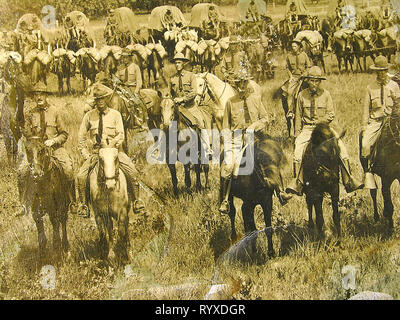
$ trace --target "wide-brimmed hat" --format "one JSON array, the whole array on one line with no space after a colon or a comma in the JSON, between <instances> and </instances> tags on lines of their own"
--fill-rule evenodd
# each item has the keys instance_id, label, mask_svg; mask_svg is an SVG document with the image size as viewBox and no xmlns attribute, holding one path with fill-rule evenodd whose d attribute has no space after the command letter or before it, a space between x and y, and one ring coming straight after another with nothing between
<instances>
[{"instance_id":1,"label":"wide-brimmed hat","mask_svg":"<svg viewBox=\"0 0 400 320\"><path fill-rule=\"evenodd\" d=\"M32 86L31 85L30 92L33 93L49 93L49 91L47 87L44 83L40 82L39 82Z\"/></svg>"},{"instance_id":2,"label":"wide-brimmed hat","mask_svg":"<svg viewBox=\"0 0 400 320\"><path fill-rule=\"evenodd\" d=\"M293 39L291 42L291 44L294 43L298 44L301 48L303 45L301 41L297 39Z\"/></svg>"},{"instance_id":3,"label":"wide-brimmed hat","mask_svg":"<svg viewBox=\"0 0 400 320\"><path fill-rule=\"evenodd\" d=\"M304 77L304 78L313 79L326 80L326 78L322 76L322 72L321 68L317 66L314 66L310 68L307 73Z\"/></svg>"},{"instance_id":4,"label":"wide-brimmed hat","mask_svg":"<svg viewBox=\"0 0 400 320\"><path fill-rule=\"evenodd\" d=\"M381 55L377 57L376 58L373 65L371 66L370 67L371 70L380 71L388 70L390 66L386 57Z\"/></svg>"},{"instance_id":5,"label":"wide-brimmed hat","mask_svg":"<svg viewBox=\"0 0 400 320\"><path fill-rule=\"evenodd\" d=\"M190 60L184 56L184 54L179 52L179 53L176 54L172 60L173 62L180 61L187 62Z\"/></svg>"},{"instance_id":6,"label":"wide-brimmed hat","mask_svg":"<svg viewBox=\"0 0 400 320\"><path fill-rule=\"evenodd\" d=\"M112 90L106 86L101 83L98 82L93 85L92 93L93 91L93 97L96 101L97 100L109 97L110 96L113 94L113 90Z\"/></svg>"}]
</instances>

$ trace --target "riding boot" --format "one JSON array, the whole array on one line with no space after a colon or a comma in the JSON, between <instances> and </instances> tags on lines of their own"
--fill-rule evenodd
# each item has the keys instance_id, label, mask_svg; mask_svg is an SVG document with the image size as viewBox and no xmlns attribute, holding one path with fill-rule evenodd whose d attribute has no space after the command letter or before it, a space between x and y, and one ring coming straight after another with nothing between
<instances>
[{"instance_id":1,"label":"riding boot","mask_svg":"<svg viewBox=\"0 0 400 320\"><path fill-rule=\"evenodd\" d=\"M342 179L346 192L349 193L355 191L364 187L364 184L359 181L351 175L350 164L348 159L345 160L341 159L341 169Z\"/></svg>"},{"instance_id":2,"label":"riding boot","mask_svg":"<svg viewBox=\"0 0 400 320\"><path fill-rule=\"evenodd\" d=\"M141 213L145 210L145 206L143 200L140 199L140 186L137 180L135 179L132 184L132 190L134 198L135 199L134 202L133 210L135 214Z\"/></svg>"},{"instance_id":3,"label":"riding boot","mask_svg":"<svg viewBox=\"0 0 400 320\"><path fill-rule=\"evenodd\" d=\"M302 190L303 188L303 169L302 162L300 163L295 162L293 163L294 173L294 179L291 181L286 189L286 193L292 193L302 197L303 194Z\"/></svg>"},{"instance_id":4,"label":"riding boot","mask_svg":"<svg viewBox=\"0 0 400 320\"><path fill-rule=\"evenodd\" d=\"M375 179L373 174L371 171L371 164L369 159L365 157L362 157L360 160L362 166L364 171L364 187L368 189L377 189L377 187Z\"/></svg>"},{"instance_id":5,"label":"riding boot","mask_svg":"<svg viewBox=\"0 0 400 320\"><path fill-rule=\"evenodd\" d=\"M79 204L77 212L80 217L88 218L90 217L90 213L89 209L87 205L86 188L86 178L85 181L79 181L77 178L77 188L79 200Z\"/></svg>"},{"instance_id":6,"label":"riding boot","mask_svg":"<svg viewBox=\"0 0 400 320\"><path fill-rule=\"evenodd\" d=\"M229 214L230 210L230 207L228 199L229 199L230 192L232 180L231 178L225 179L226 178L222 178L221 181L221 194L223 195L223 199L219 208L219 212L223 214Z\"/></svg>"}]
</instances>

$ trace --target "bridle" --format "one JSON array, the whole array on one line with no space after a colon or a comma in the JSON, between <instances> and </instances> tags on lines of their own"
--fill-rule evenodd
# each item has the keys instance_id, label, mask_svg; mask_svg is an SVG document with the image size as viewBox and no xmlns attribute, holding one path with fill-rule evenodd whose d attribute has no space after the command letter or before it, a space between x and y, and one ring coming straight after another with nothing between
<instances>
[{"instance_id":1,"label":"bridle","mask_svg":"<svg viewBox=\"0 0 400 320\"><path fill-rule=\"evenodd\" d=\"M208 85L207 78L208 72L206 72L204 76L202 76L200 77L204 80L204 84L203 89L201 94L197 94L195 95L200 97L200 102L204 102L205 96L207 92L207 88L208 89L210 98L207 102L206 104L208 104L210 100L214 101L215 102L220 100L224 94L225 91L227 87L227 82L224 82L224 87L219 97L217 98L209 87Z\"/></svg>"}]
</instances>

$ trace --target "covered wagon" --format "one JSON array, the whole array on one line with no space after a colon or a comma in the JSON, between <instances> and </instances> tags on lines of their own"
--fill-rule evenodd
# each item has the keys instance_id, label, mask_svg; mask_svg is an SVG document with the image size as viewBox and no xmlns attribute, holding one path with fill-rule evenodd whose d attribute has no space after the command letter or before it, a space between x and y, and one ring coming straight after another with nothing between
<instances>
[{"instance_id":1,"label":"covered wagon","mask_svg":"<svg viewBox=\"0 0 400 320\"><path fill-rule=\"evenodd\" d=\"M106 21L106 25L104 31L104 37L106 41L107 45L111 46L116 45L121 47L125 47L128 45L133 43L137 31L139 27L139 25L137 17L132 10L126 7L122 7L110 11L110 13Z\"/></svg>"}]
</instances>

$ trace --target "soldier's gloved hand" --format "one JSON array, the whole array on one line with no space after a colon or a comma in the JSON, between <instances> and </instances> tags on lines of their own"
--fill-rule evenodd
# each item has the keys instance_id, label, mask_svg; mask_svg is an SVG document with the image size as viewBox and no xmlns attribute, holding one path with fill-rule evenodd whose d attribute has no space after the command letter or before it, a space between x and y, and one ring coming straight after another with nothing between
<instances>
[{"instance_id":1,"label":"soldier's gloved hand","mask_svg":"<svg viewBox=\"0 0 400 320\"><path fill-rule=\"evenodd\" d=\"M180 97L176 98L175 97L174 101L176 104L180 104L184 102L184 99Z\"/></svg>"},{"instance_id":2,"label":"soldier's gloved hand","mask_svg":"<svg viewBox=\"0 0 400 320\"><path fill-rule=\"evenodd\" d=\"M289 111L286 116L287 116L288 119L294 119L294 113L290 111Z\"/></svg>"},{"instance_id":3,"label":"soldier's gloved hand","mask_svg":"<svg viewBox=\"0 0 400 320\"><path fill-rule=\"evenodd\" d=\"M55 143L54 139L49 139L44 142L45 146L50 147L52 147Z\"/></svg>"}]
</instances>

